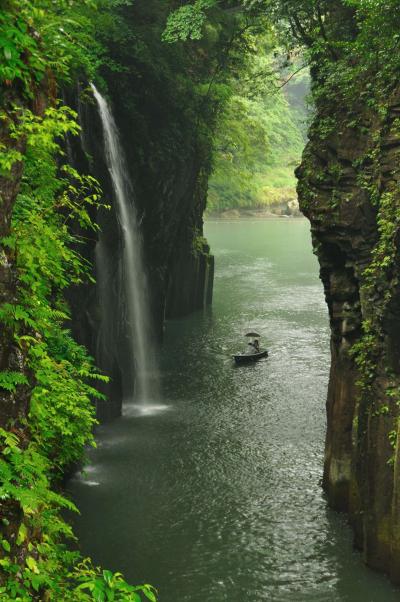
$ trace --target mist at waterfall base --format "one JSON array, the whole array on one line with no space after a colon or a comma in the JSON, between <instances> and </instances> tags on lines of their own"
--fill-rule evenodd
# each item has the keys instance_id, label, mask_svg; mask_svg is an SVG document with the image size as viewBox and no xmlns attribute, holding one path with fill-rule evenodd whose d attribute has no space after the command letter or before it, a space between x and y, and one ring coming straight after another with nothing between
<instances>
[{"instance_id":1,"label":"mist at waterfall base","mask_svg":"<svg viewBox=\"0 0 400 602\"><path fill-rule=\"evenodd\" d=\"M75 524L84 555L91 555L95 563L124 573L132 583L150 582L160 589L160 602L370 602L396 602L400 594L384 577L367 569L352 547L352 535L345 517L329 510L320 485L323 466L325 427L325 403L329 370L329 324L316 258L312 255L308 221L286 219L265 221L207 222L205 231L216 257L216 276L213 309L167 323L160 367L166 407L165 412L126 416L98 430L98 448L90 452L87 472L70 482L71 493L81 513ZM246 345L242 335L248 327L259 329L270 352L269 358L251 366L235 367L230 355Z\"/></svg>"},{"instance_id":2,"label":"mist at waterfall base","mask_svg":"<svg viewBox=\"0 0 400 602\"><path fill-rule=\"evenodd\" d=\"M105 243L101 233L96 250L96 271L101 323L97 351L101 366L107 366L112 360L109 354L110 341L115 341L115 331L122 328L127 345L130 358L125 364L128 368L129 374L122 374L125 397L135 401L144 412L144 406L155 408L160 396L158 369L155 351L155 339L151 321L149 290L143 256L143 244L137 216L134 192L118 130L111 110L106 100L92 83L92 90L97 103L102 124L106 162L111 178L116 215L121 233L122 248L119 265L115 265L108 255ZM111 292L114 285L116 272L119 273L117 298L126 302L115 307ZM132 391L132 382L134 382L134 391Z\"/></svg>"}]
</instances>

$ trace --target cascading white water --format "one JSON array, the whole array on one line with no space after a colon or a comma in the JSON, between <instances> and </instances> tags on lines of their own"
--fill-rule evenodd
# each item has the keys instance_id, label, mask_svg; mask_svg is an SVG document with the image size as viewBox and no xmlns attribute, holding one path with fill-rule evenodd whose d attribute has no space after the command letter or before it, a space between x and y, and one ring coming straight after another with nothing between
<instances>
[{"instance_id":1,"label":"cascading white water","mask_svg":"<svg viewBox=\"0 0 400 602\"><path fill-rule=\"evenodd\" d=\"M121 230L123 243L122 260L122 275L127 308L127 314L126 318L130 350L132 357L132 370L135 366L135 397L136 401L143 404L158 398L158 371L153 347L154 343L149 306L149 296L147 280L144 266L141 233L139 229L134 200L134 195L118 130L111 111L106 101L93 84L90 84L97 102L103 130L106 161L111 177L116 204L116 213ZM102 261L101 254L97 249L97 262ZM99 266L100 272L103 266Z\"/></svg>"}]
</instances>

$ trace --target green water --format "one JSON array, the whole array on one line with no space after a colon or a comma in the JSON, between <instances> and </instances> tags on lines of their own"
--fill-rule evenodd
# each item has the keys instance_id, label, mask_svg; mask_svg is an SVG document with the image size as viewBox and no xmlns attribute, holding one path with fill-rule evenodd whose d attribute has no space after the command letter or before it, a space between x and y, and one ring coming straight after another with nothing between
<instances>
[{"instance_id":1,"label":"green water","mask_svg":"<svg viewBox=\"0 0 400 602\"><path fill-rule=\"evenodd\" d=\"M329 337L326 306L318 276L318 265L311 251L308 223L304 220L215 222L206 224L206 233L216 257L216 277L213 309L167 324L161 360L163 399L152 400L146 408L126 403L123 418L98 429L99 448L91 454L86 475L77 475L69 485L82 514L76 525L84 553L111 569L122 570L130 580L151 582L160 589L160 602L312 602L390 602L400 599L400 593L383 577L364 568L359 554L352 549L350 532L343 517L328 510L321 488L325 423L325 403L329 364ZM234 368L230 355L241 348L243 331L250 328L262 331L271 356L255 365Z\"/></svg>"}]
</instances>

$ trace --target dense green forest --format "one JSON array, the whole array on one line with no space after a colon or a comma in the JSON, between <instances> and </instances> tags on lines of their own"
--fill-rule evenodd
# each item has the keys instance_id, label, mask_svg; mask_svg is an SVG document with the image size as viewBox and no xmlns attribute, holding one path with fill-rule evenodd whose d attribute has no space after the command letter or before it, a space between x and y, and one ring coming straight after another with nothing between
<instances>
[{"instance_id":1,"label":"dense green forest","mask_svg":"<svg viewBox=\"0 0 400 602\"><path fill-rule=\"evenodd\" d=\"M359 456L353 458L357 477L369 478L368 467L356 460L373 454L364 437L374 415L386 423L375 430L390 446L390 459L381 453L391 492L398 486L398 341L389 338L398 331L398 168L399 108L398 93L400 24L397 0L196 0L192 2L148 0L2 0L0 11L0 449L1 538L0 543L0 599L21 601L156 600L156 590L149 585L128 585L121 575L95 566L77 552L64 510L77 510L61 489L64 475L85 458L85 448L94 445L95 400L103 397L99 391L106 380L87 351L70 333L71 313L66 299L71 288L93 282L93 272L85 250L85 240L98 237L97 210L108 211L108 202L92 172L93 157L86 157L88 170L80 170L69 162L66 141L80 137L78 115L65 99L75 97L78 83L83 104L94 106L88 83L94 80L105 95L118 91L121 113L133 120L141 145L133 169L141 178L154 179L164 157L184 164L189 152L197 159L196 183L204 190L213 169L208 198L208 210L271 205L294 195L294 170L305 142L305 114L299 115L298 98L303 97L309 70L316 116L310 129L311 141L299 173L302 208L322 232L314 237L325 286L339 286L353 269L348 304L342 311L351 314L343 329L334 330L334 344L345 338L345 329L354 318L354 332L340 350L340 358L358 372L353 379L359 388L356 413L349 418ZM372 489L357 487L353 480L351 505L360 521ZM362 233L347 240L342 232L356 232L362 218L349 216L350 205L361 206L370 221ZM383 520L376 538L389 546L388 522ZM340 159L341 141L336 138L338 122L350 153ZM329 281L328 262L337 262L337 271ZM285 86L281 86L301 65L308 65ZM360 252L361 260L346 262L346 256ZM331 311L333 329L342 314ZM202 235L196 231L193 248L195 253ZM380 520L380 507L367 524ZM370 240L372 247L363 247L359 240ZM397 538L391 549L400 554ZM320 198L327 200L319 215ZM394 508L390 499L383 506Z\"/></svg>"},{"instance_id":2,"label":"dense green forest","mask_svg":"<svg viewBox=\"0 0 400 602\"><path fill-rule=\"evenodd\" d=\"M299 64L295 59L290 62L290 71L281 66L288 60L280 56L273 39L267 41L264 37L255 38L257 53L251 68L235 87L233 94L223 111L217 126L212 175L210 179L207 209L209 213L218 212L229 209L255 208L280 209L296 199L296 182L294 172L300 161L306 138L307 125L309 118L306 99L309 86L309 75L305 65Z\"/></svg>"}]
</instances>

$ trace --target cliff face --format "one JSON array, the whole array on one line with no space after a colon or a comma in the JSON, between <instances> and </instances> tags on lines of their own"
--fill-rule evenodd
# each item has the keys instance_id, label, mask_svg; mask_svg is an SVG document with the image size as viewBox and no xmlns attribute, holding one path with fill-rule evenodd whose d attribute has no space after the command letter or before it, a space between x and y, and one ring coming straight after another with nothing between
<instances>
[{"instance_id":1,"label":"cliff face","mask_svg":"<svg viewBox=\"0 0 400 602\"><path fill-rule=\"evenodd\" d=\"M162 112L156 116L145 110L140 97L135 111L124 105L126 90L120 94L113 91L111 98L114 107L116 120L120 131L136 196L135 201L142 231L146 263L152 296L152 311L157 331L161 334L165 317L179 317L203 307L204 292L208 285L204 267L213 261L205 244L199 244L203 235L203 214L206 203L210 148L198 139L195 124L183 116L178 123L174 122L167 106L157 106L156 110ZM151 123L157 118L163 127L147 132L145 136L141 132L144 123ZM136 82L130 82L133 91Z\"/></svg>"},{"instance_id":2,"label":"cliff face","mask_svg":"<svg viewBox=\"0 0 400 602\"><path fill-rule=\"evenodd\" d=\"M209 246L203 236L203 214L206 202L208 175L208 157L196 146L184 145L176 150L183 159L177 161L175 155L164 154L162 160L149 156L146 164L142 164L143 140L135 137L136 125L131 116L120 111L117 104L113 104L116 120L121 133L135 196L132 200L136 207L142 232L146 266L151 296L151 310L157 338L161 339L165 319L181 317L193 311L202 309L212 301L214 265ZM85 172L90 172L100 181L104 194L104 201L111 209L101 209L95 218L101 229L100 240L92 236L85 245L85 255L95 266L97 285L86 285L72 291L70 297L73 314L72 326L75 338L89 349L97 364L112 380L102 388L109 401L98 402L98 413L102 419L120 415L123 395L132 388L131 366L126 363L130 356L123 302L123 287L121 272L122 234L118 223L112 187L104 156L102 130L96 108L90 101L82 102L77 95L70 103L75 105L80 117L82 132L80 140L69 140L70 161ZM108 281L102 285L107 288L107 295L101 295L100 263ZM151 141L154 155L161 152L158 139Z\"/></svg>"},{"instance_id":3,"label":"cliff face","mask_svg":"<svg viewBox=\"0 0 400 602\"><path fill-rule=\"evenodd\" d=\"M400 381L400 354L399 222L400 90L395 86L383 109L379 111L359 101L347 102L340 96L322 99L317 105L317 113L298 174L301 209L311 222L314 249L320 263L320 271L330 315L332 360L327 405L328 427L326 441L324 484L330 504L337 510L348 512L355 531L355 540L369 566L389 573L394 581L400 582L400 512L399 500L400 468L397 443ZM360 98L366 89L360 86Z\"/></svg>"},{"instance_id":4,"label":"cliff face","mask_svg":"<svg viewBox=\"0 0 400 602\"><path fill-rule=\"evenodd\" d=\"M162 41L162 34L172 6L158 0L149 0L145 3L136 3L120 10L119 16L122 35L106 37L103 42L110 60L122 67L118 74L104 66L101 74L104 79L116 122L120 133L135 194L134 200L140 222L152 299L152 310L156 329L161 337L164 317L178 317L199 309L211 301L213 261L203 237L203 215L206 203L208 179L211 167L212 133L216 107L211 97L207 98L199 90L205 81L207 85L215 67L215 53L219 53L218 38L195 45L168 44ZM96 150L102 143L98 134L90 141L88 131L89 154L97 154L93 169L108 192L110 187L104 175L101 158ZM117 246L118 230L110 224L110 216L98 218L105 221L104 228L111 245Z\"/></svg>"},{"instance_id":5,"label":"cliff face","mask_svg":"<svg viewBox=\"0 0 400 602\"><path fill-rule=\"evenodd\" d=\"M157 337L161 339L165 318L175 318L203 308L212 301L213 259L203 235L203 213L205 208L210 167L211 141L204 131L201 112L205 107L195 106L194 91L187 83L180 93L176 83L177 73L185 63L182 48L170 48L161 42L162 21L152 34L148 33L149 6L143 8L134 6L123 15L123 23L138 36L144 36L142 42L150 56L145 61L128 48L124 53L123 46L109 48L110 57L126 66L119 76L104 70L105 89L121 138L134 194L131 200L135 205L143 238L144 253L151 296L151 309ZM90 350L100 368L111 377L111 383L105 386L105 392L112 403L101 404L100 414L107 416L120 414L122 393L132 389L131 368L125 361L129 356L123 302L123 285L120 271L122 247L121 229L118 224L110 178L105 161L102 129L96 106L88 88L86 84L66 93L66 101L77 110L82 128L80 140L69 140L70 161L82 172L90 172L100 181L104 194L104 201L112 209L99 211L95 218L101 229L101 246L93 236L87 242L85 254L92 263L102 266L107 275L107 303L100 299L101 278L97 269L97 287L86 286L72 292L70 300L73 310L73 335ZM162 55L164 64L163 70L156 62L157 55ZM140 17L144 23L144 31L140 31Z\"/></svg>"},{"instance_id":6,"label":"cliff face","mask_svg":"<svg viewBox=\"0 0 400 602\"><path fill-rule=\"evenodd\" d=\"M189 193L188 200L191 207L187 212L178 211L179 229L169 242L173 245L170 251L169 269L167 269L167 289L163 296L165 300L165 318L178 318L196 310L201 309L212 303L214 271L214 258L210 253L210 249L203 235L203 221L202 216L205 208L208 180L208 172L203 170L198 175L193 191Z\"/></svg>"}]
</instances>

